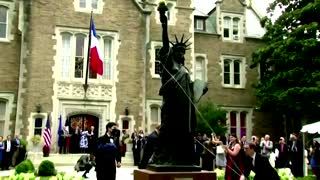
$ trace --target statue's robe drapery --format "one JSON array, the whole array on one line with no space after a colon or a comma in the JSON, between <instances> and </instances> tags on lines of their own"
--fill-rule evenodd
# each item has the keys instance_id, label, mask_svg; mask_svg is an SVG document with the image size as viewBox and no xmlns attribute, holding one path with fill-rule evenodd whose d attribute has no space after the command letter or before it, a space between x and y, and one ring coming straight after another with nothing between
<instances>
[{"instance_id":1,"label":"statue's robe drapery","mask_svg":"<svg viewBox=\"0 0 320 180\"><path fill-rule=\"evenodd\" d=\"M159 92L159 95L163 96L163 102L161 110L161 126L159 139L160 147L159 151L156 155L159 164L189 165L193 165L194 143L193 136L196 124L195 108L193 104L193 83L190 78L189 71L185 66L174 61L172 55L172 50L170 47L169 52L165 52L162 48L159 53L161 60L161 65L162 69L161 78L162 85Z\"/></svg>"}]
</instances>

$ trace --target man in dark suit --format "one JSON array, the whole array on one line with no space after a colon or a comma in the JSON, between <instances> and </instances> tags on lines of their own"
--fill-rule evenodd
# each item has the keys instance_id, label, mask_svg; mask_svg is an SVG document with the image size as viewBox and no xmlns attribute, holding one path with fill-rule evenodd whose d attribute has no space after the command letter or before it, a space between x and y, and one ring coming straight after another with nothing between
<instances>
[{"instance_id":1,"label":"man in dark suit","mask_svg":"<svg viewBox=\"0 0 320 180\"><path fill-rule=\"evenodd\" d=\"M291 165L291 170L294 177L303 177L303 166L304 150L302 142L298 140L298 135L294 133L290 135L290 140L291 142L289 146L289 150Z\"/></svg>"},{"instance_id":2,"label":"man in dark suit","mask_svg":"<svg viewBox=\"0 0 320 180\"><path fill-rule=\"evenodd\" d=\"M244 173L241 177L240 180L244 180L244 179L249 177L251 170L255 172L255 175L254 180L260 180L264 179L273 180L280 180L280 178L277 173L275 169L271 166L267 158L266 158L255 152L255 146L257 146L253 143L249 143L244 146L245 153L247 156Z\"/></svg>"},{"instance_id":3,"label":"man in dark suit","mask_svg":"<svg viewBox=\"0 0 320 180\"><path fill-rule=\"evenodd\" d=\"M113 136L114 132L113 134L114 129L116 129L116 124L113 122L109 122L106 126L106 132L104 136L98 138L96 144L94 153L96 164L96 172L97 180L115 180L116 178L116 167L120 167L121 165L121 156L120 147L116 145L115 139L117 139Z\"/></svg>"},{"instance_id":4,"label":"man in dark suit","mask_svg":"<svg viewBox=\"0 0 320 180\"><path fill-rule=\"evenodd\" d=\"M7 170L10 168L8 167L12 165L12 160L14 149L14 147L15 143L11 140L11 136L9 135L8 135L6 140L4 142L3 159L2 168L3 170Z\"/></svg>"},{"instance_id":5,"label":"man in dark suit","mask_svg":"<svg viewBox=\"0 0 320 180\"><path fill-rule=\"evenodd\" d=\"M278 168L284 168L288 167L288 152L289 154L288 150L288 146L285 142L285 141L284 137L280 137L279 142L279 144L275 146L278 151L279 152L277 158L276 157L275 167Z\"/></svg>"},{"instance_id":6,"label":"man in dark suit","mask_svg":"<svg viewBox=\"0 0 320 180\"><path fill-rule=\"evenodd\" d=\"M152 133L148 136L147 141L144 147L143 154L143 156L139 165L139 169L145 169L150 160L152 160L151 158L157 147L159 133L160 129L160 125L158 125Z\"/></svg>"}]
</instances>

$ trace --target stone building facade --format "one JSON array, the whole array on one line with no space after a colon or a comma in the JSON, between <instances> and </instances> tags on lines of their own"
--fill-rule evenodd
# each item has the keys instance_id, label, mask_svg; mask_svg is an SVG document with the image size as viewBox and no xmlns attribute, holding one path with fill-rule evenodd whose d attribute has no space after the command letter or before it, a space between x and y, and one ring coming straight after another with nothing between
<instances>
[{"instance_id":1,"label":"stone building facade","mask_svg":"<svg viewBox=\"0 0 320 180\"><path fill-rule=\"evenodd\" d=\"M158 94L160 82L156 52L161 46L161 27L157 10L158 0L141 1L137 0L59 0L55 1L47 0L0 0L0 51L6 53L0 53L0 135L21 134L29 139L36 134L42 134L49 112L54 145L56 142L60 116L64 125L69 126L71 132L77 125L81 128L96 127L96 132L101 136L105 131L105 126L109 121L118 122L120 129L127 129L130 133L136 128L140 127L147 132L151 132L156 124L160 123L161 98ZM259 16L250 3L239 0L220 0L213 4L210 12L198 13L194 0L167 0L169 23L169 38L174 41L174 34L181 38L182 33L192 44L191 50L186 52L186 65L189 69L193 79L203 79L209 82L209 91L206 97L228 111L228 124L231 132L235 132L239 135L250 135L253 126L255 101L251 84L256 81L259 76L257 69L250 69L251 53L263 44L259 41L264 32L259 23ZM99 47L103 55L105 72L103 76L96 76L90 72L88 81L89 86L86 96L83 87L87 62L89 24L91 9L99 40ZM253 26L257 27L255 31L249 30Z\"/></svg>"}]
</instances>

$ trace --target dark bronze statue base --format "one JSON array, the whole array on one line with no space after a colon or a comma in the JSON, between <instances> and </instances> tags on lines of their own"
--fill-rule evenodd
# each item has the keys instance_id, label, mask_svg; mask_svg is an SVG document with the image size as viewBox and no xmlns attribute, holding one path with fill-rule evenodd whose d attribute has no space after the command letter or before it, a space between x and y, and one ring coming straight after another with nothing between
<instances>
[{"instance_id":1,"label":"dark bronze statue base","mask_svg":"<svg viewBox=\"0 0 320 180\"><path fill-rule=\"evenodd\" d=\"M159 172L196 172L201 171L201 167L200 166L188 165L165 165L151 164L147 166L147 169L152 171Z\"/></svg>"}]
</instances>

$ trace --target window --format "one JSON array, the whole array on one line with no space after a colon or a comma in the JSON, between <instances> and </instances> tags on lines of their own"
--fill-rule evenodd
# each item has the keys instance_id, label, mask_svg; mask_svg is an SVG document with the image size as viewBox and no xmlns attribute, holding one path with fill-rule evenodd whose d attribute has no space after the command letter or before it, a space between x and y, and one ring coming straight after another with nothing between
<instances>
[{"instance_id":1,"label":"window","mask_svg":"<svg viewBox=\"0 0 320 180\"><path fill-rule=\"evenodd\" d=\"M34 135L40 135L41 137L42 133L42 131L43 125L42 127L43 121L43 119L41 118L37 118L35 119L34 130Z\"/></svg>"},{"instance_id":2,"label":"window","mask_svg":"<svg viewBox=\"0 0 320 180\"><path fill-rule=\"evenodd\" d=\"M161 73L161 62L159 52L161 48L162 47L156 47L155 52L155 62L154 60L155 65L153 66L155 66L154 73L160 75Z\"/></svg>"},{"instance_id":3,"label":"window","mask_svg":"<svg viewBox=\"0 0 320 180\"><path fill-rule=\"evenodd\" d=\"M200 31L205 31L205 21L206 23L205 19L201 19L197 18L195 20L195 30Z\"/></svg>"},{"instance_id":4,"label":"window","mask_svg":"<svg viewBox=\"0 0 320 180\"><path fill-rule=\"evenodd\" d=\"M151 106L151 119L152 123L158 123L159 119L159 108L157 106L153 106L152 108Z\"/></svg>"},{"instance_id":5,"label":"window","mask_svg":"<svg viewBox=\"0 0 320 180\"><path fill-rule=\"evenodd\" d=\"M71 42L71 34L67 33L63 33L62 35L61 33L62 39L62 55L61 59L62 59L61 77L64 78L68 78L69 76L69 69L71 62L71 56L70 51L71 53L71 46L70 48Z\"/></svg>"},{"instance_id":6,"label":"window","mask_svg":"<svg viewBox=\"0 0 320 180\"><path fill-rule=\"evenodd\" d=\"M244 112L244 111L240 113L240 137L246 136L246 118L247 112Z\"/></svg>"},{"instance_id":7,"label":"window","mask_svg":"<svg viewBox=\"0 0 320 180\"><path fill-rule=\"evenodd\" d=\"M147 100L146 102L147 112L147 116L145 126L146 132L150 132L149 133L153 131L155 127L161 123L161 107L162 101L158 100Z\"/></svg>"},{"instance_id":8,"label":"window","mask_svg":"<svg viewBox=\"0 0 320 180\"><path fill-rule=\"evenodd\" d=\"M195 79L204 80L205 82L206 78L205 76L206 72L205 63L205 58L201 56L197 56L196 58L195 65Z\"/></svg>"},{"instance_id":9,"label":"window","mask_svg":"<svg viewBox=\"0 0 320 180\"><path fill-rule=\"evenodd\" d=\"M168 22L170 22L170 19L173 19L173 12L174 4L169 2L168 4L167 2L167 5L168 11L166 11L166 15L168 19Z\"/></svg>"},{"instance_id":10,"label":"window","mask_svg":"<svg viewBox=\"0 0 320 180\"><path fill-rule=\"evenodd\" d=\"M236 112L230 112L230 133L238 134L237 133L237 116L236 118L237 114Z\"/></svg>"},{"instance_id":11,"label":"window","mask_svg":"<svg viewBox=\"0 0 320 180\"><path fill-rule=\"evenodd\" d=\"M245 86L245 75L244 58L236 57L223 57L223 68L222 66L223 74L223 86L225 87L244 88Z\"/></svg>"},{"instance_id":12,"label":"window","mask_svg":"<svg viewBox=\"0 0 320 180\"><path fill-rule=\"evenodd\" d=\"M5 122L6 108L7 104L6 106L6 101L0 100L0 136L5 136L4 132L5 130L5 126L4 128Z\"/></svg>"},{"instance_id":13,"label":"window","mask_svg":"<svg viewBox=\"0 0 320 180\"><path fill-rule=\"evenodd\" d=\"M121 118L122 122L122 129L129 129L129 124L130 118L126 117L122 117L124 118Z\"/></svg>"},{"instance_id":14,"label":"window","mask_svg":"<svg viewBox=\"0 0 320 180\"><path fill-rule=\"evenodd\" d=\"M91 13L92 10L94 12L92 13L102 14L104 3L104 1L102 0L74 0L74 3L75 11L82 12Z\"/></svg>"},{"instance_id":15,"label":"window","mask_svg":"<svg viewBox=\"0 0 320 180\"><path fill-rule=\"evenodd\" d=\"M247 135L247 131L246 124L247 119L246 118L247 112L243 111L239 112L240 111L231 111L230 114L230 133L232 133L237 134L237 135L239 138ZM241 115L240 116L240 117L237 116Z\"/></svg>"},{"instance_id":16,"label":"window","mask_svg":"<svg viewBox=\"0 0 320 180\"><path fill-rule=\"evenodd\" d=\"M251 132L249 130L251 129L252 119L251 120L253 110L249 108L234 108L230 107L232 108L222 108L228 111L227 116L227 120L230 134L232 133L236 134L238 138L245 136L251 136Z\"/></svg>"},{"instance_id":17,"label":"window","mask_svg":"<svg viewBox=\"0 0 320 180\"><path fill-rule=\"evenodd\" d=\"M80 79L84 79L86 75L87 57L88 36L86 34L74 32L61 32L60 35L61 38L59 43L61 48L59 49L60 59L60 75L61 79L66 80ZM114 38L108 35L104 35L98 38L99 44L99 50L102 55L104 63L104 72L102 77L92 72L89 67L89 79L97 79L110 80L112 79L113 55L113 46Z\"/></svg>"},{"instance_id":18,"label":"window","mask_svg":"<svg viewBox=\"0 0 320 180\"><path fill-rule=\"evenodd\" d=\"M76 35L75 56L75 66L74 73L75 71L74 77L76 78L80 78L84 77L83 75L85 71L84 68L84 50L85 36L81 34L77 34L79 35Z\"/></svg>"},{"instance_id":19,"label":"window","mask_svg":"<svg viewBox=\"0 0 320 180\"><path fill-rule=\"evenodd\" d=\"M96 10L98 6L98 0L79 0L79 7L82 8L87 8L91 9Z\"/></svg>"},{"instance_id":20,"label":"window","mask_svg":"<svg viewBox=\"0 0 320 180\"><path fill-rule=\"evenodd\" d=\"M110 38L104 38L104 67L105 65L104 70L104 75L103 75L105 79L111 79L111 77L112 71L111 73L112 67L112 39Z\"/></svg>"},{"instance_id":21,"label":"window","mask_svg":"<svg viewBox=\"0 0 320 180\"><path fill-rule=\"evenodd\" d=\"M152 41L151 44L151 48L149 52L150 56L150 62L149 60L151 67L150 65L150 70L152 78L160 78L160 74L162 73L162 67L160 59L160 55L159 53L162 47L162 42L154 41Z\"/></svg>"},{"instance_id":22,"label":"window","mask_svg":"<svg viewBox=\"0 0 320 180\"><path fill-rule=\"evenodd\" d=\"M150 127L151 131L153 131L156 126L161 123L161 113L160 106L155 104L151 104L153 105L150 105L150 122L151 120Z\"/></svg>"},{"instance_id":23,"label":"window","mask_svg":"<svg viewBox=\"0 0 320 180\"><path fill-rule=\"evenodd\" d=\"M92 9L97 9L98 7L98 0L92 0L91 5Z\"/></svg>"},{"instance_id":24,"label":"window","mask_svg":"<svg viewBox=\"0 0 320 180\"><path fill-rule=\"evenodd\" d=\"M86 8L86 0L80 0L79 3L80 3L79 7L82 8Z\"/></svg>"},{"instance_id":25,"label":"window","mask_svg":"<svg viewBox=\"0 0 320 180\"><path fill-rule=\"evenodd\" d=\"M5 6L0 5L0 39L7 39L8 29L8 16L9 8Z\"/></svg>"},{"instance_id":26,"label":"window","mask_svg":"<svg viewBox=\"0 0 320 180\"><path fill-rule=\"evenodd\" d=\"M224 16L223 21L223 39L228 40L236 41L240 41L240 24L241 20L240 17Z\"/></svg>"}]
</instances>

